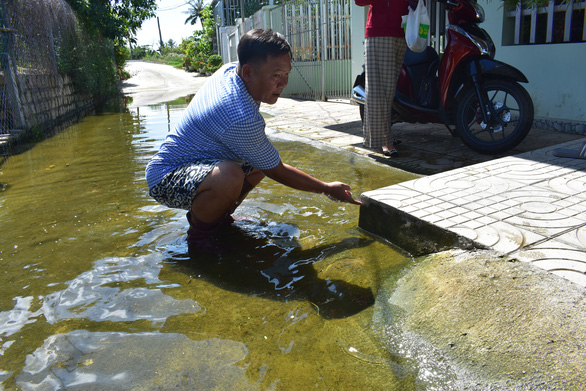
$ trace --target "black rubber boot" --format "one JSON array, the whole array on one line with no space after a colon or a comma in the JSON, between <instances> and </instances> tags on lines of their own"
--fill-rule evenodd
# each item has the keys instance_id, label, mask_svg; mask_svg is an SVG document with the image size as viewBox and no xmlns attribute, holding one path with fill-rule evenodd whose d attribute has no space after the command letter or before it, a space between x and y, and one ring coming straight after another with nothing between
<instances>
[{"instance_id":1,"label":"black rubber boot","mask_svg":"<svg viewBox=\"0 0 586 391\"><path fill-rule=\"evenodd\" d=\"M198 221L197 224L193 222L191 212L187 212L186 217L189 223L189 228L187 232L187 241L190 252L194 250L200 252L211 253L215 253L219 252L219 244L217 240L214 236L221 224L216 222L212 223L207 223Z\"/></svg>"}]
</instances>

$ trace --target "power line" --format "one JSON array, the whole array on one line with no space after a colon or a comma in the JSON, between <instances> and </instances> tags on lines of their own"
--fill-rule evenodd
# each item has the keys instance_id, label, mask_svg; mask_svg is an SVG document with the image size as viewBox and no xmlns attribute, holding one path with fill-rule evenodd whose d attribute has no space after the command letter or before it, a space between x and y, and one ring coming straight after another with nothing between
<instances>
[{"instance_id":1,"label":"power line","mask_svg":"<svg viewBox=\"0 0 586 391\"><path fill-rule=\"evenodd\" d=\"M162 12L167 11L174 10L178 8L182 7L189 4L189 2L183 2L183 3L176 5L170 6L166 8L160 8L156 10Z\"/></svg>"}]
</instances>

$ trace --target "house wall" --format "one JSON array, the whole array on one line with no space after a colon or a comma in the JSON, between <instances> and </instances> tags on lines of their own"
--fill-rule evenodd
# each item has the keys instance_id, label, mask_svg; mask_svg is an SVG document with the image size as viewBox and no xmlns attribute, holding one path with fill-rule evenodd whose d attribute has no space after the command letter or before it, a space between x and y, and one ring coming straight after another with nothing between
<instances>
[{"instance_id":1,"label":"house wall","mask_svg":"<svg viewBox=\"0 0 586 391\"><path fill-rule=\"evenodd\" d=\"M252 28L271 28L285 35L291 44L294 54L293 68L289 76L289 83L283 92L283 96L320 100L349 98L355 76L352 71L353 44L351 40L354 27L351 16L352 12L353 0L321 0L314 2L308 2L304 0L291 0L285 4L277 6L266 6L244 21L237 19L235 27L223 26L218 28L218 43L224 63L237 60L236 46L242 34ZM363 50L361 40L358 40L356 45L361 55ZM364 25L361 26L359 36L363 37ZM357 70L361 67L362 61L360 61Z\"/></svg>"},{"instance_id":2,"label":"house wall","mask_svg":"<svg viewBox=\"0 0 586 391\"><path fill-rule=\"evenodd\" d=\"M485 10L486 20L481 26L490 34L496 45L496 59L514 66L520 70L527 76L529 83L524 85L532 97L535 109L536 124L546 128L551 127L561 130L583 133L586 120L586 97L584 64L586 64L586 43L540 44L502 46L504 13L501 0L480 0L479 2Z\"/></svg>"},{"instance_id":3,"label":"house wall","mask_svg":"<svg viewBox=\"0 0 586 391\"><path fill-rule=\"evenodd\" d=\"M364 63L364 34L368 9L368 7L357 6L352 0L351 7L351 32L352 30L351 39L351 66L352 84L356 75L362 74L362 67Z\"/></svg>"},{"instance_id":4,"label":"house wall","mask_svg":"<svg viewBox=\"0 0 586 391\"><path fill-rule=\"evenodd\" d=\"M539 127L586 134L586 91L583 87L586 77L583 70L586 59L586 43L544 44L530 45L502 46L504 13L501 0L479 0L486 13L486 20L481 26L488 31L496 45L496 59L507 63L521 70L529 78L529 83L524 85L532 97L535 109L535 125ZM351 0L351 55L350 78L353 83L355 76L361 73L364 62L364 31L368 7L359 7ZM308 81L300 79L298 83L293 80L290 80L292 95L301 94ZM268 11L274 7L267 7L264 14L265 24L279 24L277 20L266 20L281 17L280 12L269 15ZM292 88L298 84L299 91Z\"/></svg>"}]
</instances>

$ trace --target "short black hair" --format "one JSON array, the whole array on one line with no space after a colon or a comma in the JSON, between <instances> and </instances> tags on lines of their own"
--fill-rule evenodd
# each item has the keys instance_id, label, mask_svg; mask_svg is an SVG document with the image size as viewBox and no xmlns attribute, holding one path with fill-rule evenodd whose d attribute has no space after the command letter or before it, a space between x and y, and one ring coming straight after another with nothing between
<instances>
[{"instance_id":1,"label":"short black hair","mask_svg":"<svg viewBox=\"0 0 586 391\"><path fill-rule=\"evenodd\" d=\"M273 56L277 57L284 54L292 55L290 45L282 34L271 29L254 29L247 32L240 40L237 50L240 66L261 61L263 62L267 60L268 56Z\"/></svg>"}]
</instances>

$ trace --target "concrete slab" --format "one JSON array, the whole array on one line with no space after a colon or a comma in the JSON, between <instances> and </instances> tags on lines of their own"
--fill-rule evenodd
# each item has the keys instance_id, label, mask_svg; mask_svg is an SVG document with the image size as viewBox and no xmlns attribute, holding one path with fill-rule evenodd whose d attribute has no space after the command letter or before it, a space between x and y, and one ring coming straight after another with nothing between
<instances>
[{"instance_id":1,"label":"concrete slab","mask_svg":"<svg viewBox=\"0 0 586 391\"><path fill-rule=\"evenodd\" d=\"M533 128L526 139L518 146L512 150L498 155L483 155L469 149L457 137L453 137L444 125L436 124L414 124L402 123L394 125L392 131L393 138L403 141L398 148L401 157L392 159L385 157L381 152L362 147L362 127L358 107L347 100L336 100L324 102L281 98L273 105L261 105L261 111L270 115L265 121L268 127L310 138L323 141L324 129L334 131L334 134L328 132L327 142L349 135L358 136L343 142L334 142L339 146L370 157L382 163L417 174L430 175L497 159L508 156L513 156L585 137L585 135L556 132L556 131Z\"/></svg>"},{"instance_id":2,"label":"concrete slab","mask_svg":"<svg viewBox=\"0 0 586 391\"><path fill-rule=\"evenodd\" d=\"M434 226L445 231L443 235L452 238L446 245L467 248L474 247L494 249L499 255L521 259L586 287L586 160L555 157L554 152L559 148L578 149L586 139L579 139L567 143L474 165L363 193L365 215L361 213L360 226L418 255L423 254L427 251L439 251L445 249L445 243L438 240L436 247L403 238L402 230L410 231L412 226ZM381 228L369 220L368 215L384 214L388 225L398 224L393 219L400 214L399 224L404 226L392 230Z\"/></svg>"},{"instance_id":3,"label":"concrete slab","mask_svg":"<svg viewBox=\"0 0 586 391\"><path fill-rule=\"evenodd\" d=\"M402 141L399 147L400 158L386 158L381 152L362 147L362 131L358 108L347 101L316 102L281 98L274 106L261 106L261 111L271 115L266 121L268 127L329 143L370 157L388 165L425 176L415 180L366 192L361 196L364 204L361 208L359 227L387 239L415 256L455 248L482 248L494 250L497 254L527 262L586 287L586 159L559 157L555 150L581 150L586 142L585 135L564 133L534 128L523 142L513 150L499 155L483 155L470 150L443 125L431 124L398 124L393 127L393 137Z\"/></svg>"}]
</instances>

